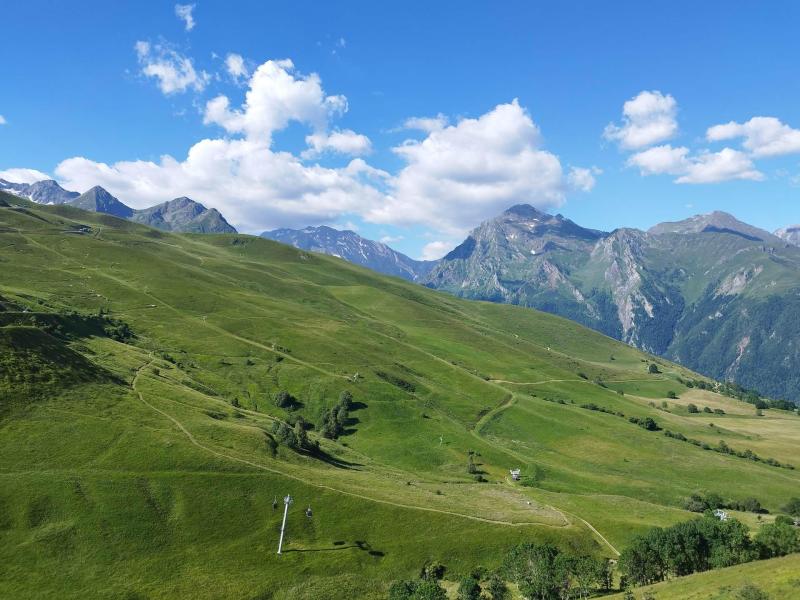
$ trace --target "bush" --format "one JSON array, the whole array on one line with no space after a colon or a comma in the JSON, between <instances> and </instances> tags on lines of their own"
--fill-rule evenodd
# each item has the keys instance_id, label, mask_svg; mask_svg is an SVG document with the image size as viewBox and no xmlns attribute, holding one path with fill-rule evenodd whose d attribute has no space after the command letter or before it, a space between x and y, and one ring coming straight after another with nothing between
<instances>
[{"instance_id":1,"label":"bush","mask_svg":"<svg viewBox=\"0 0 800 600\"><path fill-rule=\"evenodd\" d=\"M286 409L292 406L295 402L294 398L288 391L282 390L275 394L274 399L274 403L277 407Z\"/></svg>"},{"instance_id":2,"label":"bush","mask_svg":"<svg viewBox=\"0 0 800 600\"><path fill-rule=\"evenodd\" d=\"M699 411L698 407L694 404L691 403L687 405L687 410L690 414L694 414L699 413Z\"/></svg>"},{"instance_id":3,"label":"bush","mask_svg":"<svg viewBox=\"0 0 800 600\"><path fill-rule=\"evenodd\" d=\"M481 588L478 582L472 577L467 577L462 579L458 587L457 600L480 600L481 594Z\"/></svg>"},{"instance_id":4,"label":"bush","mask_svg":"<svg viewBox=\"0 0 800 600\"><path fill-rule=\"evenodd\" d=\"M507 600L510 596L508 588L505 581L496 573L490 576L485 585L485 590L488 594L491 600Z\"/></svg>"},{"instance_id":5,"label":"bush","mask_svg":"<svg viewBox=\"0 0 800 600\"><path fill-rule=\"evenodd\" d=\"M651 363L648 367L648 373L653 374L660 374L661 372L658 367L655 363Z\"/></svg>"},{"instance_id":6,"label":"bush","mask_svg":"<svg viewBox=\"0 0 800 600\"><path fill-rule=\"evenodd\" d=\"M770 600L770 596L765 592L753 584L747 584L739 590L734 600Z\"/></svg>"},{"instance_id":7,"label":"bush","mask_svg":"<svg viewBox=\"0 0 800 600\"><path fill-rule=\"evenodd\" d=\"M345 390L340 395L337 404L332 408L326 408L321 411L319 422L319 429L324 437L331 439L336 439L345 432L345 427L349 419L349 411L353 405L353 397L350 391Z\"/></svg>"},{"instance_id":8,"label":"bush","mask_svg":"<svg viewBox=\"0 0 800 600\"><path fill-rule=\"evenodd\" d=\"M670 391L667 392L667 398L670 399L677 399L678 397L675 391L670 390Z\"/></svg>"},{"instance_id":9,"label":"bush","mask_svg":"<svg viewBox=\"0 0 800 600\"><path fill-rule=\"evenodd\" d=\"M755 541L759 549L759 553L761 558L765 559L784 556L791 553L800 552L800 531L794 525L776 521L775 523L762 525L755 538Z\"/></svg>"},{"instance_id":10,"label":"bush","mask_svg":"<svg viewBox=\"0 0 800 600\"><path fill-rule=\"evenodd\" d=\"M792 497L789 501L783 508L782 506L782 511L792 516L796 517L800 517L800 498L796 497Z\"/></svg>"}]
</instances>

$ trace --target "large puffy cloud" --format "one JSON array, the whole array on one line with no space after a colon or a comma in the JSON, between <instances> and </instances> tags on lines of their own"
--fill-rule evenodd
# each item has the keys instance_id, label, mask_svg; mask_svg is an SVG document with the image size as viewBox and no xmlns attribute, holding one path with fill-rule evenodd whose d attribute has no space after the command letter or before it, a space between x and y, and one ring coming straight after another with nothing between
<instances>
[{"instance_id":1,"label":"large puffy cloud","mask_svg":"<svg viewBox=\"0 0 800 600\"><path fill-rule=\"evenodd\" d=\"M176 197L186 195L208 206L217 208L240 230L254 232L279 227L333 222L343 214L364 212L381 202L382 196L375 188L361 180L362 169L356 164L340 169L304 165L297 157L285 152L275 152L262 143L247 140L207 139L193 145L184 161L165 156L158 162L144 161L125 161L110 165L78 157L63 161L56 169L56 175L68 189L84 190L99 184L135 208L142 208Z\"/></svg>"},{"instance_id":2,"label":"large puffy cloud","mask_svg":"<svg viewBox=\"0 0 800 600\"><path fill-rule=\"evenodd\" d=\"M689 149L685 147L673 147L668 144L653 147L633 155L627 160L627 165L639 168L641 175L647 175L664 174L679 175L685 173L689 165L689 160L686 158L689 153Z\"/></svg>"},{"instance_id":3,"label":"large puffy cloud","mask_svg":"<svg viewBox=\"0 0 800 600\"><path fill-rule=\"evenodd\" d=\"M299 157L272 149L272 135L295 120L312 128L309 140L311 153L333 151L358 155L370 149L369 139L350 130L329 131L330 120L347 109L345 96L329 96L324 93L318 75L297 75L290 60L265 62L252 74L244 105L232 109L228 97L220 96L207 102L203 121L220 126L234 138L206 139L192 145L183 161L165 155L158 161L125 161L109 164L78 157L65 160L56 167L56 174L66 187L79 190L101 185L135 208L146 207L184 194L221 211L235 225L244 231L257 232L268 228L333 222L345 213L363 214L378 205L384 196L371 182L385 180L389 175L358 159L339 169L305 164Z\"/></svg>"},{"instance_id":4,"label":"large puffy cloud","mask_svg":"<svg viewBox=\"0 0 800 600\"><path fill-rule=\"evenodd\" d=\"M706 136L709 141L715 141L744 138L742 146L755 157L768 157L796 153L800 153L800 130L791 128L776 118L759 116L742 123L732 121L728 123L709 127Z\"/></svg>"},{"instance_id":5,"label":"large puffy cloud","mask_svg":"<svg viewBox=\"0 0 800 600\"><path fill-rule=\"evenodd\" d=\"M676 179L676 183L715 183L732 180L761 180L765 177L754 166L751 160L746 154L730 148L725 148L718 152L704 152L693 159L685 174Z\"/></svg>"},{"instance_id":6,"label":"large puffy cloud","mask_svg":"<svg viewBox=\"0 0 800 600\"><path fill-rule=\"evenodd\" d=\"M316 131L324 131L332 117L347 112L347 99L340 95L327 96L323 90L319 76L313 73L307 76L296 74L292 60L269 60L259 66L251 78L245 102L241 109L231 109L229 99L223 94L207 102L204 117L204 123L220 125L227 133L242 134L249 139L257 139L269 143L273 132L284 129L292 120L309 125Z\"/></svg>"},{"instance_id":7,"label":"large puffy cloud","mask_svg":"<svg viewBox=\"0 0 800 600\"><path fill-rule=\"evenodd\" d=\"M51 178L48 175L38 170L25 168L12 168L0 171L0 179L2 179L14 183L21 183L30 184Z\"/></svg>"},{"instance_id":8,"label":"large puffy cloud","mask_svg":"<svg viewBox=\"0 0 800 600\"><path fill-rule=\"evenodd\" d=\"M240 230L254 233L265 229L336 223L353 214L367 221L397 225L422 225L439 232L439 239L454 239L483 219L493 216L514 203L529 202L543 209L560 205L570 190L590 191L600 170L574 167L565 175L558 157L543 149L539 129L517 101L499 105L478 118L464 119L450 125L444 116L407 124L424 130L422 139L406 141L392 150L406 163L395 175L376 168L358 157L338 169L313 163L309 160L331 152L358 156L371 151L370 139L351 130L331 127L334 118L348 110L345 96L326 94L317 74L300 75L290 60L266 61L253 72L242 106L233 106L228 97L220 95L206 103L203 122L223 128L226 137L205 139L192 145L184 159L166 155L155 161L122 161L109 164L78 156L62 161L56 168L55 175L65 187L82 191L99 184L135 208L143 208L184 194L220 211ZM273 136L293 121L308 127L307 150L298 156L272 148ZM442 241L425 249L426 257L444 252L451 243ZM149 47L140 49L145 56L153 52Z\"/></svg>"},{"instance_id":9,"label":"large puffy cloud","mask_svg":"<svg viewBox=\"0 0 800 600\"><path fill-rule=\"evenodd\" d=\"M632 150L643 148L669 139L677 133L678 129L677 118L677 103L671 95L665 95L658 91L642 91L635 97L625 102L623 106L623 117L621 125L610 123L605 129L604 138L617 142L622 148Z\"/></svg>"},{"instance_id":10,"label":"large puffy cloud","mask_svg":"<svg viewBox=\"0 0 800 600\"><path fill-rule=\"evenodd\" d=\"M151 44L145 41L137 41L134 46L141 69L141 73L147 77L155 78L158 82L160 90L166 95L184 92L190 89L198 92L204 90L210 79L210 75L204 71L195 69L193 61L189 58L180 54L173 49L163 44Z\"/></svg>"},{"instance_id":11,"label":"large puffy cloud","mask_svg":"<svg viewBox=\"0 0 800 600\"><path fill-rule=\"evenodd\" d=\"M478 118L461 120L457 124L434 129L421 141L409 140L393 149L407 164L390 183L390 192L384 205L368 214L368 218L378 222L426 225L436 230L452 234L460 233L486 218L495 215L512 204L526 202L545 208L561 205L565 197L566 183L558 157L540 148L541 134L528 113L515 101L500 105Z\"/></svg>"},{"instance_id":12,"label":"large puffy cloud","mask_svg":"<svg viewBox=\"0 0 800 600\"><path fill-rule=\"evenodd\" d=\"M756 169L752 161L746 154L730 148L725 148L718 152L703 152L693 156L687 147L673 147L668 144L654 147L632 155L627 162L628 166L637 167L642 175L652 175L667 174L677 176L676 183L704 184L735 180L763 180L763 174Z\"/></svg>"}]
</instances>

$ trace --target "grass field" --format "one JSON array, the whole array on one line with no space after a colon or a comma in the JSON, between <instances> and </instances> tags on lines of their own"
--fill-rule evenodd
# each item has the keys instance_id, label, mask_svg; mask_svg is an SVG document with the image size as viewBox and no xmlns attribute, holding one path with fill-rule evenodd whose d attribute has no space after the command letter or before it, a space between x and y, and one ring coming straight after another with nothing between
<instances>
[{"instance_id":1,"label":"grass field","mask_svg":"<svg viewBox=\"0 0 800 600\"><path fill-rule=\"evenodd\" d=\"M244 235L170 235L110 217L63 207L40 207L7 197L0 213L0 598L315 598L384 597L389 581L414 576L426 561L440 560L454 579L477 566L495 567L510 547L522 541L549 541L568 549L613 558L637 533L690 518L682 503L693 491L717 492L728 498L756 497L773 513L800 489L800 472L700 449L629 422L628 417L652 417L665 429L791 463L796 453L800 416L771 409L758 418L750 405L684 386L678 380L696 375L559 318L518 307L464 301L322 256ZM301 416L315 424L322 409L332 407L343 390L351 391L355 401L342 436L331 441L310 430L322 451L314 455L268 444L273 423ZM271 505L289 492L293 496L286 554L275 555L281 512ZM276 407L271 398L282 389L296 398L293 411ZM725 416L687 413L687 403L725 409ZM485 483L466 472L470 453ZM522 468L524 484L510 482L508 470ZM587 402L625 416L586 410ZM680 396L662 406L669 390ZM647 373L654 360L662 373Z\"/></svg>"},{"instance_id":2,"label":"grass field","mask_svg":"<svg viewBox=\"0 0 800 600\"><path fill-rule=\"evenodd\" d=\"M737 600L742 589L749 585L755 585L775 600L790 600L800 597L800 556L795 554L781 558L751 563L734 567L689 576L636 590L637 600L649 592L656 600ZM611 596L609 600L622 600L623 594Z\"/></svg>"}]
</instances>

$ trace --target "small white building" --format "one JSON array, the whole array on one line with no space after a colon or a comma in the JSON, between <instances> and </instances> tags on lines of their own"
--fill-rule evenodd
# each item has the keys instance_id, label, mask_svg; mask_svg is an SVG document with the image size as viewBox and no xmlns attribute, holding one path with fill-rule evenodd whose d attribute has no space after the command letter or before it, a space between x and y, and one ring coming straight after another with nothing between
<instances>
[{"instance_id":1,"label":"small white building","mask_svg":"<svg viewBox=\"0 0 800 600\"><path fill-rule=\"evenodd\" d=\"M727 521L729 517L726 511L719 509L715 509L713 513L715 517L719 519L721 521Z\"/></svg>"},{"instance_id":2,"label":"small white building","mask_svg":"<svg viewBox=\"0 0 800 600\"><path fill-rule=\"evenodd\" d=\"M511 468L510 473L512 477L512 480L517 481L521 480L520 479L521 473L521 469L512 469Z\"/></svg>"}]
</instances>

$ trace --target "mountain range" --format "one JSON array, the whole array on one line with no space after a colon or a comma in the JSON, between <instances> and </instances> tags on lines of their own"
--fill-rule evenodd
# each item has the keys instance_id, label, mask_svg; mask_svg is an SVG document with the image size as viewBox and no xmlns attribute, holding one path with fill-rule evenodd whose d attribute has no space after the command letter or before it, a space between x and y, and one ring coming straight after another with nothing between
<instances>
[{"instance_id":1,"label":"mountain range","mask_svg":"<svg viewBox=\"0 0 800 600\"><path fill-rule=\"evenodd\" d=\"M366 239L349 230L340 231L326 226L308 227L302 230L288 229L279 229L263 232L261 237L287 244L297 248L331 255L385 274L401 277L410 281L418 281L425 277L435 265L437 261L418 261L392 249L383 243Z\"/></svg>"},{"instance_id":2,"label":"mountain range","mask_svg":"<svg viewBox=\"0 0 800 600\"><path fill-rule=\"evenodd\" d=\"M100 186L96 186L81 194L63 189L56 181L48 180L27 184L13 183L0 179L0 190L28 199L40 204L68 205L94 212L101 212L166 231L184 233L236 233L236 229L228 223L217 209L209 209L188 197L180 197L149 208L136 210L126 205Z\"/></svg>"},{"instance_id":3,"label":"mountain range","mask_svg":"<svg viewBox=\"0 0 800 600\"><path fill-rule=\"evenodd\" d=\"M775 397L800 399L800 349L796 342L800 335L800 249L788 240L742 222L721 211L676 222L659 224L647 231L623 228L609 233L583 228L559 215L551 216L524 204L515 206L473 230L464 242L442 259L421 283L466 298L524 305L564 316L651 353L666 357L717 379L730 380Z\"/></svg>"},{"instance_id":4,"label":"mountain range","mask_svg":"<svg viewBox=\"0 0 800 600\"><path fill-rule=\"evenodd\" d=\"M769 233L719 211L676 222L658 224L647 231L623 228L608 232L585 228L560 215L550 215L527 205L517 205L474 229L461 244L439 261L416 261L377 242L364 239L353 232L341 232L325 227L311 227L301 230L281 229L261 235L304 249L335 255L380 272L395 275L460 297L526 306L564 316L645 351L675 360L714 378L734 381L772 396L800 400L800 349L795 342L800 336L800 262L800 226Z\"/></svg>"},{"instance_id":5,"label":"mountain range","mask_svg":"<svg viewBox=\"0 0 800 600\"><path fill-rule=\"evenodd\" d=\"M551 215L523 203L477 226L460 245L438 261L419 261L355 233L323 226L267 231L260 236L302 249L332 255L362 266L466 298L526 306L563 316L648 352L674 360L711 377L733 381L771 396L800 400L800 319L800 226L792 226L770 233L719 211L679 221L659 224L645 231L625 227L608 232L583 227L560 215ZM40 203L65 204L112 215L171 232L235 233L220 212L183 197L143 210L132 210L99 186L80 195L63 189L54 181L14 184L0 180L0 188Z\"/></svg>"},{"instance_id":6,"label":"mountain range","mask_svg":"<svg viewBox=\"0 0 800 600\"><path fill-rule=\"evenodd\" d=\"M31 184L23 183L15 183L0 179L0 191L4 191L33 201L40 204L65 204L75 199L80 195L78 192L68 191L63 188L54 180L43 180Z\"/></svg>"}]
</instances>

